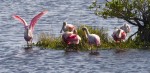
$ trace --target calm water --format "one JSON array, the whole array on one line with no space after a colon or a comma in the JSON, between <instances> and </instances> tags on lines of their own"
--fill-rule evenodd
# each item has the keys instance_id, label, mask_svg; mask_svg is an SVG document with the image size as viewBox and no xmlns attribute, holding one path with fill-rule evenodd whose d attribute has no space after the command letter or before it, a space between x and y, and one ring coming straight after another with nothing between
<instances>
[{"instance_id":1,"label":"calm water","mask_svg":"<svg viewBox=\"0 0 150 73\"><path fill-rule=\"evenodd\" d=\"M34 37L34 41L35 43L38 39L37 37L40 33L45 32L54 35L59 36L60 34L60 30L63 21L68 21L66 22L74 24L77 26L83 24L85 24L91 26L103 27L109 30L108 31L109 36L112 32L115 26L119 26L126 22L122 20L114 19L109 19L105 20L94 15L93 12L88 9L88 6L91 4L92 0L42 0L44 1L38 0L25 0L27 1L21 0L0 0L0 55L0 73L150 73L150 51L144 50L129 50L126 52L117 54L112 50L101 50L99 56L92 56L88 55L88 52L70 53L66 53L62 50L42 50L38 47L34 47L31 49L25 49L24 45L26 45L26 43L23 38L23 34L24 30L23 25L18 22L11 17L14 14L20 15L23 18L29 23L30 23L30 21L35 15L44 10L48 10L49 11L47 15L43 16L39 21L35 28ZM132 25L132 31L130 34L135 32L136 28Z\"/></svg>"}]
</instances>

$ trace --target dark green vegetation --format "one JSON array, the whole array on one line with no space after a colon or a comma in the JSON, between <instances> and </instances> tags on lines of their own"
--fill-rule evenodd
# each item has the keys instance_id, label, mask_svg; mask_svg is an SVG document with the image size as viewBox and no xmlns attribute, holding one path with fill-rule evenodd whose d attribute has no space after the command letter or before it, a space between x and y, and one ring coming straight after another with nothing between
<instances>
[{"instance_id":1,"label":"dark green vegetation","mask_svg":"<svg viewBox=\"0 0 150 73\"><path fill-rule=\"evenodd\" d=\"M91 6L89 7L90 9L95 11L95 15L105 18L105 19L110 18L117 18L122 19L133 25L138 27L138 31L134 33L134 34L129 37L129 40L131 40L132 36L136 35L135 36L137 37L133 40L137 42L134 43L144 46L148 46L150 42L150 0L105 0L105 2L103 3L98 2L98 0L94 2L93 2Z\"/></svg>"},{"instance_id":2,"label":"dark green vegetation","mask_svg":"<svg viewBox=\"0 0 150 73\"><path fill-rule=\"evenodd\" d=\"M90 33L93 33L99 35L101 39L101 45L99 46L94 46L94 48L105 49L115 49L115 48L119 49L117 48L122 49L137 48L141 48L144 43L135 43L138 41L132 40L123 42L119 44L114 42L113 39L110 38L106 32L107 31L102 28L96 29L91 28L93 27L88 27ZM36 45L44 48L59 49L64 49L68 46L62 41L61 35L60 37L55 37L45 33L41 33L39 36L39 37L38 41ZM89 45L85 36L85 34L82 30L81 28L84 26L80 26L82 27L79 27L77 31L78 31L79 36L81 37L81 41L80 41L79 45L73 45L71 46L77 47L81 50L79 51L84 51L88 50L90 46Z\"/></svg>"}]
</instances>

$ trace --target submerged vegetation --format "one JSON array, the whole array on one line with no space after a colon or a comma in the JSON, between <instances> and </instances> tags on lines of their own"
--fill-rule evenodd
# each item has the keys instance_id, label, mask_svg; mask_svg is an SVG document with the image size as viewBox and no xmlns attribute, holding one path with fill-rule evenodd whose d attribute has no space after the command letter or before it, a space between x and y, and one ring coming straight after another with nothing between
<instances>
[{"instance_id":1,"label":"submerged vegetation","mask_svg":"<svg viewBox=\"0 0 150 73\"><path fill-rule=\"evenodd\" d=\"M95 29L91 27L88 27L90 33L93 33L99 35L101 40L101 45L99 46L94 46L94 48L105 49L119 49L117 48L122 49L137 48L150 47L150 46L148 46L149 43L147 43L147 45L144 46L142 45L146 43L142 42L140 44L138 40L135 40L138 38L131 39L133 40L128 40L124 42L120 43L115 43L115 41L112 41L114 40L110 38L112 37L108 36L109 35L105 32L107 31L102 28L97 28ZM67 43L66 45L62 40L61 36L57 37L55 37L49 34L43 33L41 33L38 38L38 43L37 41L36 46L42 47L44 48L59 49L64 49L67 47ZM82 30L81 28L84 26L81 26L77 29L78 33L78 34L81 38L81 40L79 44L77 45L73 45L71 46L78 47L80 51L84 51L88 50L90 46L89 45L85 36L85 34Z\"/></svg>"}]
</instances>

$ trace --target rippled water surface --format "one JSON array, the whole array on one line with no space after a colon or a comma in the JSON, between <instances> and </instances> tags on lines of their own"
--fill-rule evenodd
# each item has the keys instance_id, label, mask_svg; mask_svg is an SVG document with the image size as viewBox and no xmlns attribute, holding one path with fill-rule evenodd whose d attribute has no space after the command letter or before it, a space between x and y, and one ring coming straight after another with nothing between
<instances>
[{"instance_id":1,"label":"rippled water surface","mask_svg":"<svg viewBox=\"0 0 150 73\"><path fill-rule=\"evenodd\" d=\"M44 15L38 22L35 28L34 37L34 41L35 43L38 39L38 35L43 32L49 33L58 36L60 35L60 30L63 21L77 25L85 24L91 26L103 27L108 29L108 32L109 36L112 32L112 31L115 26L119 26L126 22L122 20L114 19L109 19L105 20L94 15L93 12L88 9L88 6L91 4L92 0L0 0L0 73L150 73L150 51L146 50L128 50L127 52L121 53L116 53L112 50L101 50L99 56L91 56L87 53L89 52L70 53L66 53L62 50L50 50L42 49L38 47L28 48L25 49L24 45L26 45L26 41L25 43L23 36L24 29L22 24L12 18L12 15L15 14L19 15L23 18L29 23L30 23L30 21L35 15L44 10L49 10L48 14ZM130 34L135 32L136 31L136 27L132 26L132 31Z\"/></svg>"}]
</instances>

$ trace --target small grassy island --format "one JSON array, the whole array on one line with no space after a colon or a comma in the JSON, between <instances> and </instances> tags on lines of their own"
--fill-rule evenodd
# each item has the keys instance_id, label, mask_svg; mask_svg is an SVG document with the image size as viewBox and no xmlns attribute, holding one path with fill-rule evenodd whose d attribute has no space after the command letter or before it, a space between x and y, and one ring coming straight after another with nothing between
<instances>
[{"instance_id":1,"label":"small grassy island","mask_svg":"<svg viewBox=\"0 0 150 73\"><path fill-rule=\"evenodd\" d=\"M89 31L89 32L99 35L101 40L101 45L97 47L98 46L94 46L94 48L105 49L124 49L124 50L133 48L137 49L138 48L146 48L150 47L150 46L147 45L150 45L149 43L146 43L138 41L137 38L131 39L133 40L128 40L128 39L125 41L119 44L117 43L112 39L108 35L106 32L107 31L102 28L96 29L95 29L91 27L88 27ZM36 44L36 46L38 46L44 48L56 49L60 49L64 50L67 46L67 44L65 44L62 40L61 36L59 37L55 37L45 33L41 33L39 36L38 41ZM78 34L81 38L81 40L79 44L74 46L74 47L78 47L80 51L87 51L89 47L89 45L86 38L85 39L85 35L81 28L84 26L81 26L77 29L78 33Z\"/></svg>"}]
</instances>

